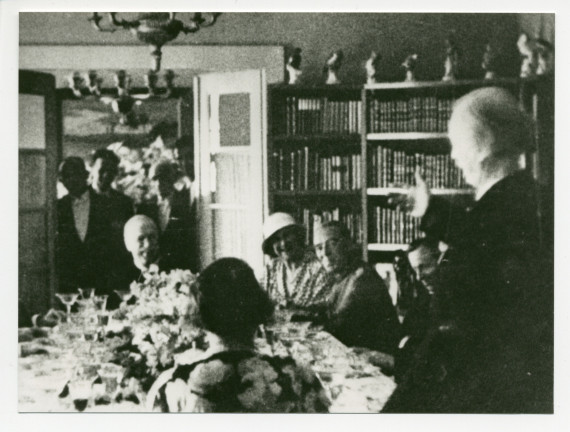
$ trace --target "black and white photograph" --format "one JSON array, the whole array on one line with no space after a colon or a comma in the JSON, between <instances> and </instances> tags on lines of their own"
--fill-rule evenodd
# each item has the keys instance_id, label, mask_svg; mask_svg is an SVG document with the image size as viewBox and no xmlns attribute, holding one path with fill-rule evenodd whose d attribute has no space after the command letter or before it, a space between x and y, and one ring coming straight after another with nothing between
<instances>
[{"instance_id":1,"label":"black and white photograph","mask_svg":"<svg viewBox=\"0 0 570 432\"><path fill-rule=\"evenodd\" d=\"M555 227L555 124L565 121L555 112L556 68L556 32L563 22L552 3L542 11L392 11L368 8L313 11L262 7L238 11L210 5L212 12L187 12L207 4L170 6L167 2L142 13L130 5L121 12L89 11L84 8L4 8L3 22L14 21L10 42L18 58L11 68L2 63L2 76L11 74L14 87L5 104L15 132L5 180L19 206L12 230L16 241L6 309L11 309L9 345L16 351L9 360L16 389L6 397L16 417L68 413L63 419L101 418L110 413L142 421L136 413L301 414L312 430L319 422L351 419L331 414L366 414L367 428L400 418L420 422L420 414L479 414L466 418L550 422L565 408L558 397L565 378L558 373L559 336L566 334L555 322L561 310L555 282L555 238L564 243Z\"/></svg>"}]
</instances>

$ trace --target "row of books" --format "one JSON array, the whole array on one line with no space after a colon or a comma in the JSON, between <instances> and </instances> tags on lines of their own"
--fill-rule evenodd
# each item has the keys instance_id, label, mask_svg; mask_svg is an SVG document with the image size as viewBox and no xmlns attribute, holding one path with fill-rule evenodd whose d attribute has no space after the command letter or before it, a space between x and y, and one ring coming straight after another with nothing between
<instances>
[{"instance_id":1,"label":"row of books","mask_svg":"<svg viewBox=\"0 0 570 432\"><path fill-rule=\"evenodd\" d=\"M382 100L372 99L369 103L369 113L368 124L371 133L417 132L446 132L447 126L454 100L450 98L438 98L434 96L427 97L413 97L408 99L390 100Z\"/></svg>"},{"instance_id":2,"label":"row of books","mask_svg":"<svg viewBox=\"0 0 570 432\"><path fill-rule=\"evenodd\" d=\"M345 225L349 231L352 239L356 243L361 243L362 225L362 217L360 213L339 208L334 208L326 210L318 210L306 208L298 209L297 220L302 221L303 225L306 229L306 240L307 244L312 245L313 241L314 225L334 220L339 221Z\"/></svg>"},{"instance_id":3,"label":"row of books","mask_svg":"<svg viewBox=\"0 0 570 432\"><path fill-rule=\"evenodd\" d=\"M369 243L389 243L406 244L410 243L415 239L423 235L419 229L420 223L419 219L414 218L407 213L399 209L394 209L380 206L376 206L372 208L370 224L370 232Z\"/></svg>"},{"instance_id":4,"label":"row of books","mask_svg":"<svg viewBox=\"0 0 570 432\"><path fill-rule=\"evenodd\" d=\"M324 155L306 146L302 149L291 151L281 149L273 153L271 159L272 169L270 179L272 190L288 190L292 191L313 190L356 190L362 188L361 175L361 158L359 154L336 156Z\"/></svg>"},{"instance_id":5,"label":"row of books","mask_svg":"<svg viewBox=\"0 0 570 432\"><path fill-rule=\"evenodd\" d=\"M330 133L338 133L345 134L360 133L361 129L362 103L358 100L349 100L337 101L326 98L299 98L294 96L286 97L286 105L285 132L288 135L300 135Z\"/></svg>"},{"instance_id":6,"label":"row of books","mask_svg":"<svg viewBox=\"0 0 570 432\"><path fill-rule=\"evenodd\" d=\"M462 171L456 167L449 154L435 154L411 153L382 146L378 146L371 154L371 158L369 182L372 187L385 187L398 186L406 184L410 185L415 183L415 175L416 167L420 167L423 176L430 188L467 188L468 186L463 178Z\"/></svg>"}]
</instances>

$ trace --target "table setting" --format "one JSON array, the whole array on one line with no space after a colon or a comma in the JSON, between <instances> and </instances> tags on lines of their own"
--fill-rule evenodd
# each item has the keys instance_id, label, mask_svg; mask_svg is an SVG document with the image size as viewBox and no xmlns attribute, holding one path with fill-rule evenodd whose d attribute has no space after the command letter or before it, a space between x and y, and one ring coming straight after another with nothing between
<instances>
[{"instance_id":1,"label":"table setting","mask_svg":"<svg viewBox=\"0 0 570 432\"><path fill-rule=\"evenodd\" d=\"M51 312L53 326L37 326L19 329L18 392L19 412L148 412L146 397L152 384L162 372L178 364L187 364L199 358L208 349L204 330L189 324L185 319L189 306L189 289L196 277L189 272L176 271L169 274L154 275L154 279L132 285L129 293L117 293L123 302L116 311L106 311L107 296L99 296L92 290L81 290L78 294L60 296L66 312ZM273 322L260 327L254 343L258 353L274 356L290 356L298 363L311 368L324 387L331 402L329 411L333 413L358 413L379 412L396 387L393 378L382 372L382 362L373 362L374 355L368 350L347 347L320 326L301 321L291 321L292 311L277 311Z\"/></svg>"}]
</instances>

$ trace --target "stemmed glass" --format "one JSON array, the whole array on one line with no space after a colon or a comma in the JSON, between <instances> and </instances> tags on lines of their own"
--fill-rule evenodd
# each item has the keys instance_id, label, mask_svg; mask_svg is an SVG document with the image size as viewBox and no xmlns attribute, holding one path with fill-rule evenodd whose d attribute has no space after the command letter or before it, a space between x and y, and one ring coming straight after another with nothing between
<instances>
[{"instance_id":1,"label":"stemmed glass","mask_svg":"<svg viewBox=\"0 0 570 432\"><path fill-rule=\"evenodd\" d=\"M94 296L95 292L95 288L78 288L79 293L81 298L86 300L88 299L92 299Z\"/></svg>"},{"instance_id":2,"label":"stemmed glass","mask_svg":"<svg viewBox=\"0 0 570 432\"><path fill-rule=\"evenodd\" d=\"M56 293L56 295L60 300L60 301L66 305L66 316L68 324L70 322L71 314L71 307L77 300L79 296L79 294L75 293Z\"/></svg>"},{"instance_id":3,"label":"stemmed glass","mask_svg":"<svg viewBox=\"0 0 570 432\"><path fill-rule=\"evenodd\" d=\"M109 315L106 310L106 306L108 295L101 295L97 296L94 296L93 299L94 304L97 315L98 324L100 327L103 337L105 334L105 329L108 324L109 320Z\"/></svg>"},{"instance_id":4,"label":"stemmed glass","mask_svg":"<svg viewBox=\"0 0 570 432\"><path fill-rule=\"evenodd\" d=\"M115 290L114 292L118 295L121 300L121 304L120 307L121 309L125 309L127 305L127 302L132 298L133 294L130 290Z\"/></svg>"}]
</instances>

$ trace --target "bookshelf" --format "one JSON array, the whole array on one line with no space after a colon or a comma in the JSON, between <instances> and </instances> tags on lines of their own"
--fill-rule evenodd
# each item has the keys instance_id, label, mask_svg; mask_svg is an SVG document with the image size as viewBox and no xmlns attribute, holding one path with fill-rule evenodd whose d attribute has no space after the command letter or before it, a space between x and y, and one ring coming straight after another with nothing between
<instances>
[{"instance_id":1,"label":"bookshelf","mask_svg":"<svg viewBox=\"0 0 570 432\"><path fill-rule=\"evenodd\" d=\"M268 97L269 115L268 164L270 212L285 211L293 215L307 227L307 243L311 242L314 222L332 219L341 220L348 226L355 241L361 245L363 259L372 262L392 261L395 252L406 248L411 241L420 235L419 222L403 212L390 206L388 200L394 194L405 194L407 187L414 184L414 171L419 167L433 194L447 197L466 205L473 199L473 193L452 161L447 133L447 124L454 101L470 91L485 86L501 86L519 96L522 105L538 120L550 112L543 106L553 102L539 96L546 84L514 78L491 80L463 80L448 82L381 83L362 87L332 86L310 87L276 85L269 88ZM528 155L526 164L540 181L540 171L552 172L553 168L541 157ZM554 147L549 127L537 131L537 143L548 150Z\"/></svg>"},{"instance_id":2,"label":"bookshelf","mask_svg":"<svg viewBox=\"0 0 570 432\"><path fill-rule=\"evenodd\" d=\"M362 112L361 87L331 86L309 87L276 85L268 88L269 124L268 154L269 204L270 212L283 211L290 213L306 227L306 242L311 244L314 223L340 219L349 229L354 241L360 244L363 231L361 193L363 186L362 163L360 147L361 143Z\"/></svg>"}]
</instances>

